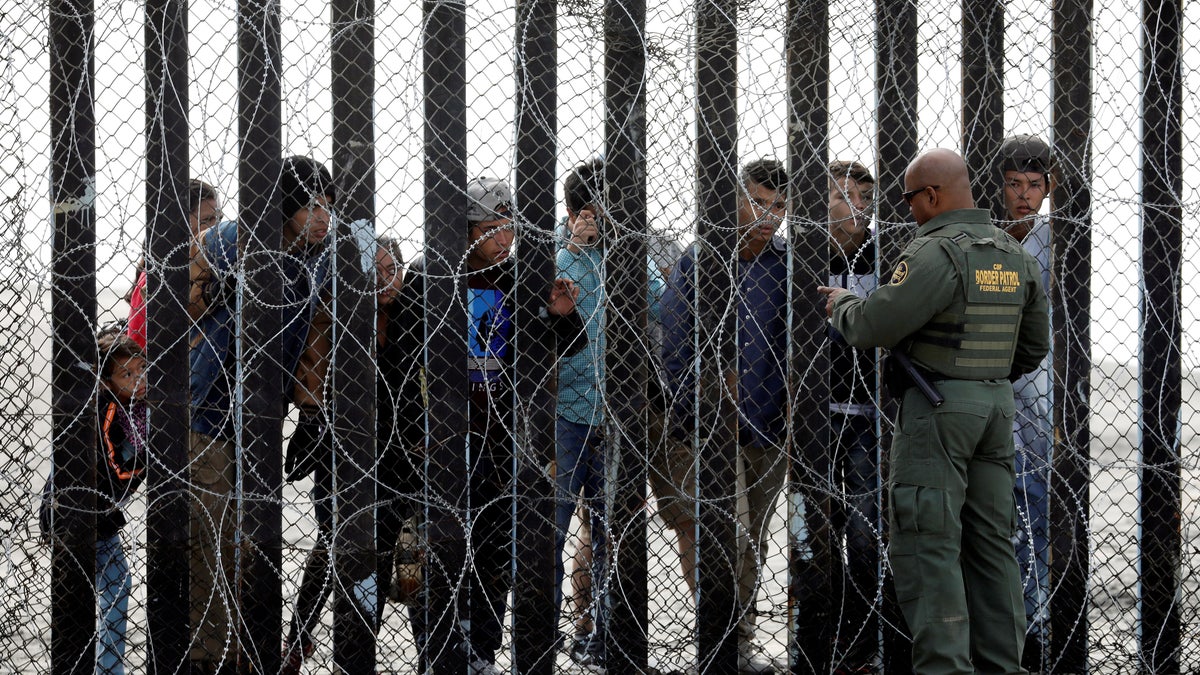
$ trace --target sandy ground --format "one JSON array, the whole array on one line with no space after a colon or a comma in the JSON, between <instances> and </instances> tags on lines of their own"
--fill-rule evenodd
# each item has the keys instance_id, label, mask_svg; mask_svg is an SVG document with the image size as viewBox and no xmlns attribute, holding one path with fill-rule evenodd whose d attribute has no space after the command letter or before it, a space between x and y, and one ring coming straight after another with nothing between
<instances>
[{"instance_id":1,"label":"sandy ground","mask_svg":"<svg viewBox=\"0 0 1200 675\"><path fill-rule=\"evenodd\" d=\"M34 506L46 473L49 430L49 328L42 305L4 290L0 294L0 339L0 423L8 433L0 459L0 570L5 592L0 595L0 673L40 673L49 671L48 549L37 545ZM1091 536L1090 638L1093 673L1121 673L1135 670L1137 662L1137 509L1139 468L1136 371L1125 365L1101 360L1093 373ZM673 537L656 517L649 520L650 639L653 662L665 667L682 665L694 659L691 637L695 617L677 566ZM1182 526L1185 539L1181 573L1184 585L1179 604L1184 623L1184 671L1200 670L1200 600L1197 596L1200 530L1200 476L1195 453L1199 398L1195 374L1185 380L1181 439L1184 456ZM760 599L760 637L774 654L784 657L787 631L787 500L780 500L771 529L773 539ZM316 531L304 481L284 488L285 551L284 596L292 597L299 578L299 567ZM130 622L130 663L138 673L147 648L144 627L144 499L130 504L131 525L126 532L135 577ZM385 672L414 673L411 634L403 614L390 606L380 640L378 664ZM320 645L308 673L330 673L331 637L326 623L317 634ZM100 298L102 308L123 309L117 296L107 292ZM559 655L563 672L574 672L565 656Z\"/></svg>"}]
</instances>

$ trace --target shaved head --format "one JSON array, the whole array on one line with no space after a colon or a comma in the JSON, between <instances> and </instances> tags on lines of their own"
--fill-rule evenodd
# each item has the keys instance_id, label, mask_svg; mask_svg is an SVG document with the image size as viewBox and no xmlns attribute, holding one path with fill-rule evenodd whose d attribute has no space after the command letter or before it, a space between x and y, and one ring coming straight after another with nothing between
<instances>
[{"instance_id":1,"label":"shaved head","mask_svg":"<svg viewBox=\"0 0 1200 675\"><path fill-rule=\"evenodd\" d=\"M921 154L908 165L905 174L905 191L923 190L915 194L910 204L919 225L942 213L952 210L975 207L970 185L968 169L964 160L958 153L947 149L934 149Z\"/></svg>"}]
</instances>

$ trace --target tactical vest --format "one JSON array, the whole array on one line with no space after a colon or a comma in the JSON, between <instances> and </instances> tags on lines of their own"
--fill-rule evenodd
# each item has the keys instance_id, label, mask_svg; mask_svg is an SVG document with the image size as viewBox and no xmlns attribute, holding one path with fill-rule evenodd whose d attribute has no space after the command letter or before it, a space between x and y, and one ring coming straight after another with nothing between
<instances>
[{"instance_id":1,"label":"tactical vest","mask_svg":"<svg viewBox=\"0 0 1200 675\"><path fill-rule=\"evenodd\" d=\"M955 266L962 283L951 304L910 337L909 354L913 360L935 373L951 379L978 380L1006 378L1010 372L1025 296L1027 270L1020 245L998 233L996 237L975 239L963 232L952 236L937 234L930 235L949 255Z\"/></svg>"}]
</instances>

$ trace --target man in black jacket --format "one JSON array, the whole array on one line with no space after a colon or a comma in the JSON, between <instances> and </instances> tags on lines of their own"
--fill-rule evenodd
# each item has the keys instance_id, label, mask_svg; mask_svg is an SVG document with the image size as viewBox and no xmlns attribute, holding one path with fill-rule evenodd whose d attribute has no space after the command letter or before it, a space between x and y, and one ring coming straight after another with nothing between
<instances>
[{"instance_id":1,"label":"man in black jacket","mask_svg":"<svg viewBox=\"0 0 1200 675\"><path fill-rule=\"evenodd\" d=\"M512 249L515 236L511 210L511 189L505 180L484 178L471 181L467 188L466 226L469 232L460 285L465 295L447 316L435 316L444 310L424 307L425 272L422 258L413 262L407 282L395 304L395 327L402 331L393 350L381 351L380 366L409 402L422 396L423 365L427 321L468 320L466 363L469 382L466 439L467 455L461 465L467 473L468 495L435 494L436 486L429 485L429 539L467 537L466 561L441 561L439 569L461 581L451 606L436 606L443 600L426 593L427 611L417 607L412 616L423 663L439 673L465 658L470 674L497 673L493 662L502 640L502 622L510 579L512 536L519 523L513 523L513 367L516 345L516 280ZM558 279L552 285L543 314L533 326L522 327L522 340L543 340L552 351L578 350L586 341L582 322L575 312L576 289L570 281ZM405 421L413 425L408 432L436 459L432 447L439 439L424 439L426 416L419 414ZM460 562L469 567L459 570L450 567ZM405 410L405 401L398 402L397 411Z\"/></svg>"},{"instance_id":2,"label":"man in black jacket","mask_svg":"<svg viewBox=\"0 0 1200 675\"><path fill-rule=\"evenodd\" d=\"M830 342L830 445L823 455L808 458L804 484L816 487L805 491L807 529L815 565L809 581L820 582L810 592L825 593L827 597L812 597L811 601L830 608L832 615L819 617L820 644L814 648L827 652L833 672L868 672L878 650L877 631L872 610L877 594L880 528L879 519L879 466L875 395L875 349L855 349L836 339ZM868 169L858 161L832 161L828 168L829 285L847 289L864 298L877 288L875 242L870 228L875 180Z\"/></svg>"}]
</instances>

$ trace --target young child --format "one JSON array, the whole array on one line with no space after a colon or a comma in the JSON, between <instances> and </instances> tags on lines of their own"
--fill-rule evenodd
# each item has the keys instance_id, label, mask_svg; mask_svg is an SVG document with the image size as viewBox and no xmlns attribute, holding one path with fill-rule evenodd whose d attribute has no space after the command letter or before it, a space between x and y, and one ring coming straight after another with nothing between
<instances>
[{"instance_id":1,"label":"young child","mask_svg":"<svg viewBox=\"0 0 1200 675\"><path fill-rule=\"evenodd\" d=\"M142 349L126 335L109 333L98 337L100 360L99 373L103 386L98 398L97 519L97 590L98 614L97 673L123 675L126 628L131 581L124 550L120 540L120 531L126 522L123 507L143 481L147 428L147 409L143 399L146 392L145 368L147 363Z\"/></svg>"},{"instance_id":2,"label":"young child","mask_svg":"<svg viewBox=\"0 0 1200 675\"><path fill-rule=\"evenodd\" d=\"M143 481L147 428L147 409L143 400L146 390L145 370L147 363L141 347L128 336L116 331L105 331L97 337L99 360L97 372L102 384L97 398L96 483L96 593L98 616L97 634L96 673L100 675L125 675L124 652L131 579L120 533L126 522L123 507ZM42 533L51 533L48 509L42 508Z\"/></svg>"}]
</instances>

